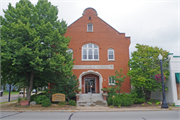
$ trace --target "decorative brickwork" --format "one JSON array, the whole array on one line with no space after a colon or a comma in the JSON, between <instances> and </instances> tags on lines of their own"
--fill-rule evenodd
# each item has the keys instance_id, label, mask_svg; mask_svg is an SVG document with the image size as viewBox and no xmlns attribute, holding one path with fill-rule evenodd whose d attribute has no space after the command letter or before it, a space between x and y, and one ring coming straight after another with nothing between
<instances>
[{"instance_id":1,"label":"decorative brickwork","mask_svg":"<svg viewBox=\"0 0 180 120\"><path fill-rule=\"evenodd\" d=\"M99 88L95 90L97 94L103 91L100 91L103 86L108 86L108 77L115 74L115 70L119 70L119 68L123 68L123 72L126 77L127 75L128 69L129 53L130 37L125 37L125 33L120 33L100 18L97 15L97 13L95 9L91 8L88 8L83 11L83 16L81 17L69 26L68 25L67 31L65 35L71 37L71 42L70 40L69 46L73 51L73 58L75 58L74 64L75 66L73 70L74 74L79 78L80 77L79 81L80 85L80 90L81 88L83 92L83 80L82 76L83 72L85 72L89 70L98 72L100 75L97 74L92 72L90 74L98 75L99 82L98 84ZM99 48L99 60L82 60L82 46L88 43L92 43L98 46ZM129 93L131 87L129 78L127 77L124 82L122 86L122 90L121 92ZM108 49L110 48L114 49L114 55L115 60L111 61L108 61ZM93 27L93 31L88 33L87 28L88 23L92 23ZM102 68L111 68L111 67L107 65L113 65L113 69L99 69ZM88 69L83 69L83 67L81 66L83 66ZM91 68L90 65L94 65ZM99 67L95 67L96 64ZM77 68L79 67L80 69Z\"/></svg>"}]
</instances>

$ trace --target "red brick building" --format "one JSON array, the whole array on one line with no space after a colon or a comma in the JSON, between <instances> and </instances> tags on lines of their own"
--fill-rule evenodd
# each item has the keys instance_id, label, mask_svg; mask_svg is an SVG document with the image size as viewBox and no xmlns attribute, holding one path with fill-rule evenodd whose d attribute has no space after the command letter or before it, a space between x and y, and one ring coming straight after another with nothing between
<instances>
[{"instance_id":1,"label":"red brick building","mask_svg":"<svg viewBox=\"0 0 180 120\"><path fill-rule=\"evenodd\" d=\"M101 88L108 85L113 84L113 81L109 80L109 76L114 75L116 70L119 70L119 68L123 68L123 72L126 77L127 75L128 69L129 53L130 37L125 37L125 33L120 33L108 24L105 21L98 17L96 10L92 8L88 8L84 10L82 17L81 17L69 26L68 25L67 31L65 35L71 37L71 40L69 44L69 50L74 52L73 53L73 58L75 58L73 71L76 76L78 77L79 81L79 88L82 89L82 93L86 93L90 92L90 85L92 88L92 93L102 93ZM122 92L129 93L131 87L129 78L126 78L121 88L122 88Z\"/></svg>"}]
</instances>

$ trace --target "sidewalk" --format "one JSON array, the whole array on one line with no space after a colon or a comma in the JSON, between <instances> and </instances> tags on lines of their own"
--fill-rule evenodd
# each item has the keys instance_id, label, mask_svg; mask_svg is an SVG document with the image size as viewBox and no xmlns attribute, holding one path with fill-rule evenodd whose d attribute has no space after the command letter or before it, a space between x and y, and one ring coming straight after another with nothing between
<instances>
[{"instance_id":1,"label":"sidewalk","mask_svg":"<svg viewBox=\"0 0 180 120\"><path fill-rule=\"evenodd\" d=\"M176 110L180 111L180 107L169 106L169 108L167 109L162 109L161 106L157 106L143 107L119 107L121 108L113 107L115 108L107 107L98 106L88 107L79 107L79 106L77 107L65 109L59 108L60 109L56 108L49 108L51 109L47 108L33 109L33 107L23 108L25 107L19 108L18 109L13 107L13 104L17 103L15 102L11 102L9 103L5 103L0 105L0 107L7 106L8 104L8 106L12 105L12 107L8 109L3 109L3 107L0 111L3 112L120 112L137 111L161 111Z\"/></svg>"}]
</instances>

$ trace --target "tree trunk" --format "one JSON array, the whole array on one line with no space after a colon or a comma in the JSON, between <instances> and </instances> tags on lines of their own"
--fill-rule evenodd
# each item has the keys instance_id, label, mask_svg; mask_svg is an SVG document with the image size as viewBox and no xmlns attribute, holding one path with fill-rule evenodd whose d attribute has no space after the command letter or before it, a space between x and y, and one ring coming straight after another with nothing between
<instances>
[{"instance_id":1,"label":"tree trunk","mask_svg":"<svg viewBox=\"0 0 180 120\"><path fill-rule=\"evenodd\" d=\"M30 100L31 98L31 93L33 85L33 79L35 75L33 71L32 70L31 74L29 82L30 82L29 86L27 86L27 100ZM28 78L27 79L28 81Z\"/></svg>"},{"instance_id":2,"label":"tree trunk","mask_svg":"<svg viewBox=\"0 0 180 120\"><path fill-rule=\"evenodd\" d=\"M145 95L146 93L145 98L148 102L149 101L151 96L151 91L145 91Z\"/></svg>"}]
</instances>

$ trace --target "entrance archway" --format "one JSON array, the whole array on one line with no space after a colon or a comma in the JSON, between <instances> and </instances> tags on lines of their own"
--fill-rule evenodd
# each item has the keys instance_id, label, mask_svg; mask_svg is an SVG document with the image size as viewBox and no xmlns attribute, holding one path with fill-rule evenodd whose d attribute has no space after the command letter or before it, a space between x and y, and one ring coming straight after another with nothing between
<instances>
[{"instance_id":1,"label":"entrance archway","mask_svg":"<svg viewBox=\"0 0 180 120\"><path fill-rule=\"evenodd\" d=\"M92 92L97 93L102 93L101 89L102 87L102 83L103 79L101 74L98 72L92 70L88 70L88 71L81 73L79 77L79 88L82 90L81 93L85 94L89 92L90 91L89 87L90 87L89 85L92 84L93 89L92 90L91 88ZM88 81L89 83L89 84L88 86ZM96 85L93 85L94 84Z\"/></svg>"}]
</instances>

